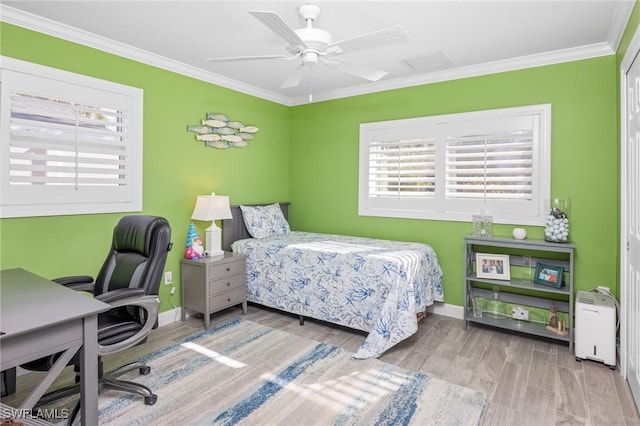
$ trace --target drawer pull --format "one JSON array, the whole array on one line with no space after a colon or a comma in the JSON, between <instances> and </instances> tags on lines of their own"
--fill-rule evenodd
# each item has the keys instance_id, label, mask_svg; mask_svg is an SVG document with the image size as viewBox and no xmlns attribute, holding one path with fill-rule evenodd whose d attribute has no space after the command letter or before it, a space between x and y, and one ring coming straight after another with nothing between
<instances>
[{"instance_id":1,"label":"drawer pull","mask_svg":"<svg viewBox=\"0 0 640 426\"><path fill-rule=\"evenodd\" d=\"M231 270L228 266L226 269L227 273L228 272Z\"/></svg>"},{"instance_id":2,"label":"drawer pull","mask_svg":"<svg viewBox=\"0 0 640 426\"><path fill-rule=\"evenodd\" d=\"M227 283L228 288L231 284L230 282L227 282Z\"/></svg>"},{"instance_id":3,"label":"drawer pull","mask_svg":"<svg viewBox=\"0 0 640 426\"><path fill-rule=\"evenodd\" d=\"M229 302L232 300L229 298L226 300Z\"/></svg>"}]
</instances>

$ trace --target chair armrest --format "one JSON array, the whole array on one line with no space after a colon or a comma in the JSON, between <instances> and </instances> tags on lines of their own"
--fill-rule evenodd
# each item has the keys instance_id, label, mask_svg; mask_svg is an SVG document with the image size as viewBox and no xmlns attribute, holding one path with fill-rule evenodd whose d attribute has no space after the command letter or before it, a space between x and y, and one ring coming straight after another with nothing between
<instances>
[{"instance_id":1,"label":"chair armrest","mask_svg":"<svg viewBox=\"0 0 640 426\"><path fill-rule=\"evenodd\" d=\"M114 302L123 299L132 298L136 298L141 297L146 295L145 289L131 288L125 288L123 289L113 290L99 295L94 298L105 303L111 304L114 308Z\"/></svg>"},{"instance_id":2,"label":"chair armrest","mask_svg":"<svg viewBox=\"0 0 640 426\"><path fill-rule=\"evenodd\" d=\"M136 306L145 310L147 315L143 327L139 332L125 340L111 345L98 345L98 354L101 356L118 352L124 349L135 345L144 340L149 334L155 325L158 317L160 302L158 296L152 295L146 296L137 296L124 298L108 302L113 308L128 306ZM125 292L139 290L137 289L121 289ZM106 294L120 292L121 290L105 293Z\"/></svg>"},{"instance_id":3,"label":"chair armrest","mask_svg":"<svg viewBox=\"0 0 640 426\"><path fill-rule=\"evenodd\" d=\"M64 286L77 291L87 291L93 293L94 287L94 279L90 276L83 275L81 276L73 276L61 277L51 280Z\"/></svg>"}]
</instances>

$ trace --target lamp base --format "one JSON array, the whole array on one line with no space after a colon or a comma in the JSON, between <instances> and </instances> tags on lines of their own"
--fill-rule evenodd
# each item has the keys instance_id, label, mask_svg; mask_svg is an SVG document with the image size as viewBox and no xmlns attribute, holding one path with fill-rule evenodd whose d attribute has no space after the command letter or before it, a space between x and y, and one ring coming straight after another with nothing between
<instances>
[{"instance_id":1,"label":"lamp base","mask_svg":"<svg viewBox=\"0 0 640 426\"><path fill-rule=\"evenodd\" d=\"M210 227L206 229L205 233L206 237L206 246L205 253L207 257L212 257L219 256L224 254L224 252L221 248L221 229L215 223L213 220Z\"/></svg>"}]
</instances>

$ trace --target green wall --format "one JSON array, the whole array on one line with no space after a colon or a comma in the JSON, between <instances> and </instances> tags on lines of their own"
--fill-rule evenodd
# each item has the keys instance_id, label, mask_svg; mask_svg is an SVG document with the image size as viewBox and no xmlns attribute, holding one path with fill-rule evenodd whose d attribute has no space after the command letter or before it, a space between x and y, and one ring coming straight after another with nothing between
<instances>
[{"instance_id":1,"label":"green wall","mask_svg":"<svg viewBox=\"0 0 640 426\"><path fill-rule=\"evenodd\" d=\"M368 217L358 217L358 163L359 123L547 103L552 104L552 196L571 198L572 239L577 246L575 284L577 289L588 289L598 285L606 285L616 291L617 283L618 217L616 207L619 203L617 187L618 169L616 59L612 56L431 84L294 107L291 116L291 178L292 228L298 229L424 242L429 243L437 252L443 269L446 303L463 305L463 236L471 233L471 223ZM494 225L494 236L511 236L512 225ZM542 227L528 227L529 236L543 238Z\"/></svg>"},{"instance_id":2,"label":"green wall","mask_svg":"<svg viewBox=\"0 0 640 426\"><path fill-rule=\"evenodd\" d=\"M253 97L164 70L14 26L2 23L0 27L0 51L2 55L137 87L144 89L143 213L165 216L171 224L174 247L164 269L173 271L174 282L179 283L179 263L183 253L191 214L198 194L217 193L230 196L231 204L289 199L289 108L278 104ZM46 277L55 277L73 274L96 275L109 248L113 227L121 214L86 215L11 219L0 219L0 269L21 267ZM199 124L206 112L223 112L233 119L257 125L261 130L247 148L220 150L204 147L203 142L196 142L194 134L186 131L187 124ZM179 285L175 295L169 297L169 288L161 286L162 311L180 305ZM208 223L194 222L202 237Z\"/></svg>"},{"instance_id":3,"label":"green wall","mask_svg":"<svg viewBox=\"0 0 640 426\"><path fill-rule=\"evenodd\" d=\"M174 247L165 270L174 270L174 282L179 282L179 266L195 196L213 191L230 196L232 204L291 200L291 224L293 229L426 242L436 249L444 272L446 303L463 304L463 236L470 233L471 223L364 217L357 216L358 154L359 123L545 103L552 103L552 195L572 198L572 240L577 244L576 289L588 289L598 285L608 285L617 293L619 205L618 80L617 56L612 56L407 88L289 108L180 75L7 24L0 24L0 54L138 87L144 89L144 213L164 215L172 223ZM72 274L95 274L105 255L118 214L0 220L0 268L23 267L48 277ZM196 143L194 135L185 131L186 124L196 124L206 112L224 112L233 118L257 125L262 129L248 148L219 151ZM163 286L162 291L163 311L179 305L179 293L171 297ZM494 225L494 235L510 236L513 225ZM530 237L542 238L542 227L528 227ZM196 223L201 234L206 224ZM637 25L637 9L632 20Z\"/></svg>"}]
</instances>

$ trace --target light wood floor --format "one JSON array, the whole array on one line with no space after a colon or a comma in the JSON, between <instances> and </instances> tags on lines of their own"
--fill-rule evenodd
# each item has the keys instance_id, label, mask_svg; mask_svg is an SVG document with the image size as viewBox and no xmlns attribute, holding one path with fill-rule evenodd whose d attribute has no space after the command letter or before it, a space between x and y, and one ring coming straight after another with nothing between
<instances>
[{"instance_id":1,"label":"light wood floor","mask_svg":"<svg viewBox=\"0 0 640 426\"><path fill-rule=\"evenodd\" d=\"M484 392L488 396L489 402L482 421L482 425L590 425L594 426L617 425L640 426L640 418L627 384L616 371L612 371L606 365L591 361L577 362L564 345L472 325L465 331L461 320L430 314L420 322L418 332L383 355L380 360ZM365 337L364 333L308 319L301 328L297 317L250 304L246 319L310 339L322 341L354 351L361 345ZM105 368L109 369L135 359L142 354L165 346L203 329L202 315L170 324L153 331L148 342L131 350L105 358ZM2 399L3 403L14 405L22 399L39 373L31 373L19 378L17 395ZM239 308L232 308L211 316L213 324L232 317L242 315ZM54 386L72 382L72 373L66 373Z\"/></svg>"}]
</instances>

